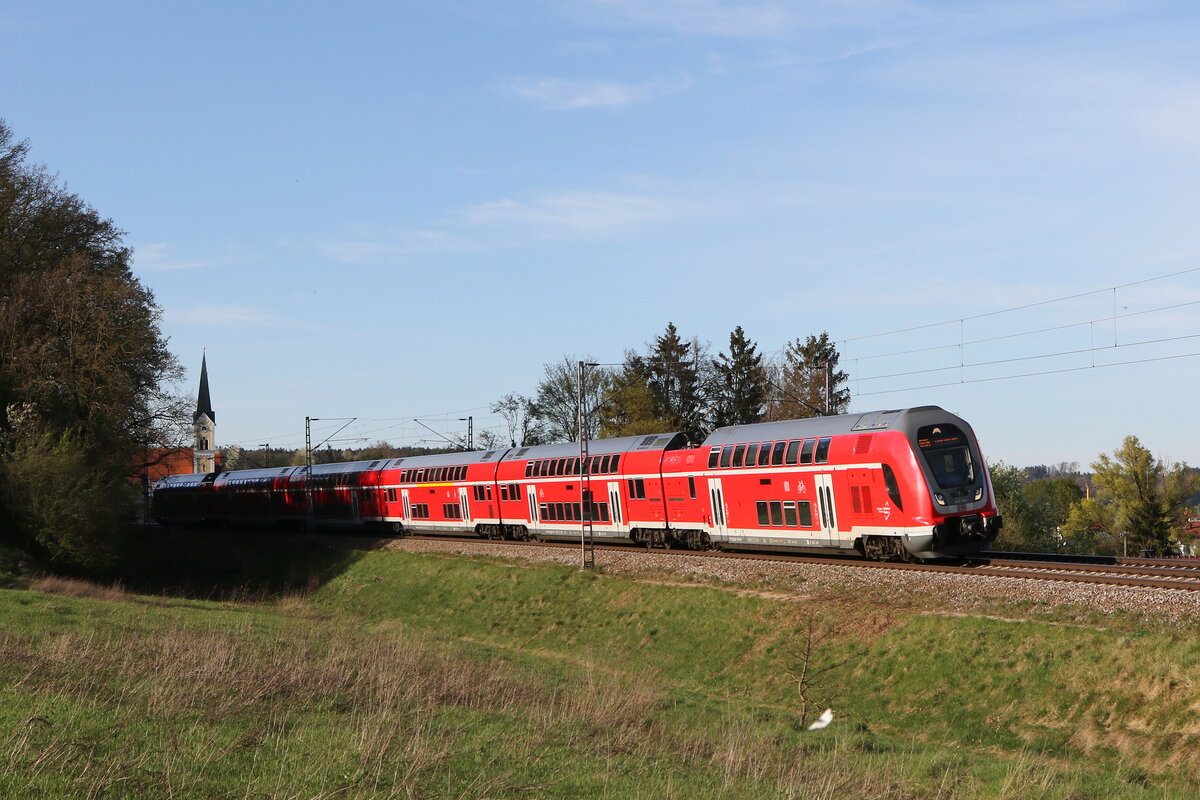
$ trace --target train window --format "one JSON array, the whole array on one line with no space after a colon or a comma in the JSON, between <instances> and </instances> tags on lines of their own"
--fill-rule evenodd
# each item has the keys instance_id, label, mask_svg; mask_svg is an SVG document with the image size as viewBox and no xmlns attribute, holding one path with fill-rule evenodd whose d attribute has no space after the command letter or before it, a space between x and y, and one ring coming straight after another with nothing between
<instances>
[{"instance_id":1,"label":"train window","mask_svg":"<svg viewBox=\"0 0 1200 800\"><path fill-rule=\"evenodd\" d=\"M716 447L710 449L708 462L708 466L710 469L717 468L720 454L720 448Z\"/></svg>"},{"instance_id":2,"label":"train window","mask_svg":"<svg viewBox=\"0 0 1200 800\"><path fill-rule=\"evenodd\" d=\"M525 468L525 478L531 477L533 462L527 462Z\"/></svg>"},{"instance_id":3,"label":"train window","mask_svg":"<svg viewBox=\"0 0 1200 800\"><path fill-rule=\"evenodd\" d=\"M826 437L819 439L816 451L816 456L815 463L827 463L831 439L830 437Z\"/></svg>"},{"instance_id":4,"label":"train window","mask_svg":"<svg viewBox=\"0 0 1200 800\"><path fill-rule=\"evenodd\" d=\"M771 441L763 444L759 454L758 463L759 466L765 466L769 465L772 446Z\"/></svg>"},{"instance_id":5,"label":"train window","mask_svg":"<svg viewBox=\"0 0 1200 800\"><path fill-rule=\"evenodd\" d=\"M816 445L816 439L809 439L804 441L800 459L800 464L811 464L813 461L813 455Z\"/></svg>"},{"instance_id":6,"label":"train window","mask_svg":"<svg viewBox=\"0 0 1200 800\"><path fill-rule=\"evenodd\" d=\"M759 445L758 443L748 444L745 456L745 466L750 467L755 466L757 462L757 456Z\"/></svg>"},{"instance_id":7,"label":"train window","mask_svg":"<svg viewBox=\"0 0 1200 800\"><path fill-rule=\"evenodd\" d=\"M695 478L690 475L688 479L689 493L690 499L697 499L696 491Z\"/></svg>"},{"instance_id":8,"label":"train window","mask_svg":"<svg viewBox=\"0 0 1200 800\"><path fill-rule=\"evenodd\" d=\"M742 467L746 446L744 445L737 445L735 449L731 466L737 468Z\"/></svg>"},{"instance_id":9,"label":"train window","mask_svg":"<svg viewBox=\"0 0 1200 800\"><path fill-rule=\"evenodd\" d=\"M810 501L798 501L799 523L801 527L812 527L813 523Z\"/></svg>"},{"instance_id":10,"label":"train window","mask_svg":"<svg viewBox=\"0 0 1200 800\"><path fill-rule=\"evenodd\" d=\"M764 527L770 524L769 518L768 505L766 501L759 501L756 503L758 522L759 525Z\"/></svg>"},{"instance_id":11,"label":"train window","mask_svg":"<svg viewBox=\"0 0 1200 800\"><path fill-rule=\"evenodd\" d=\"M787 443L784 441L776 441L773 446L771 458L771 466L777 466L782 465Z\"/></svg>"},{"instance_id":12,"label":"train window","mask_svg":"<svg viewBox=\"0 0 1200 800\"><path fill-rule=\"evenodd\" d=\"M785 463L788 465L797 465L798 455L802 442L801 440L794 440L788 443L788 444L785 456Z\"/></svg>"},{"instance_id":13,"label":"train window","mask_svg":"<svg viewBox=\"0 0 1200 800\"><path fill-rule=\"evenodd\" d=\"M785 527L797 527L796 503L792 501L784 501L783 505L784 519L784 523Z\"/></svg>"},{"instance_id":14,"label":"train window","mask_svg":"<svg viewBox=\"0 0 1200 800\"><path fill-rule=\"evenodd\" d=\"M551 518L550 512L550 508L548 504L543 503L539 505L539 516L541 520L545 521Z\"/></svg>"},{"instance_id":15,"label":"train window","mask_svg":"<svg viewBox=\"0 0 1200 800\"><path fill-rule=\"evenodd\" d=\"M617 473L619 470L620 454L613 454L611 457L610 471L613 473Z\"/></svg>"},{"instance_id":16,"label":"train window","mask_svg":"<svg viewBox=\"0 0 1200 800\"><path fill-rule=\"evenodd\" d=\"M781 501L772 501L769 503L770 509L770 524L773 526L783 526L783 520L782 505Z\"/></svg>"},{"instance_id":17,"label":"train window","mask_svg":"<svg viewBox=\"0 0 1200 800\"><path fill-rule=\"evenodd\" d=\"M387 491L388 502L397 502L397 496L395 488L389 488Z\"/></svg>"},{"instance_id":18,"label":"train window","mask_svg":"<svg viewBox=\"0 0 1200 800\"><path fill-rule=\"evenodd\" d=\"M730 466L732 458L733 450L734 449L732 445L726 445L722 450L720 460L720 468L726 468Z\"/></svg>"},{"instance_id":19,"label":"train window","mask_svg":"<svg viewBox=\"0 0 1200 800\"><path fill-rule=\"evenodd\" d=\"M538 472L538 477L547 477L551 463L547 460L539 461Z\"/></svg>"},{"instance_id":20,"label":"train window","mask_svg":"<svg viewBox=\"0 0 1200 800\"><path fill-rule=\"evenodd\" d=\"M882 467L885 486L890 500L898 510L903 510L899 488L894 471L888 464L883 464Z\"/></svg>"},{"instance_id":21,"label":"train window","mask_svg":"<svg viewBox=\"0 0 1200 800\"><path fill-rule=\"evenodd\" d=\"M609 522L610 520L609 516L608 503L602 502L598 504L599 517L601 522Z\"/></svg>"}]
</instances>

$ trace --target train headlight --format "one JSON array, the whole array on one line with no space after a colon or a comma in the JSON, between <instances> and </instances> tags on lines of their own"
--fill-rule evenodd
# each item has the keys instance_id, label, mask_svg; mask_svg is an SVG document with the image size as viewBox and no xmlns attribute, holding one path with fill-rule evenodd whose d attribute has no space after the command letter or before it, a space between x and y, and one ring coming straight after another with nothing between
<instances>
[{"instance_id":1,"label":"train headlight","mask_svg":"<svg viewBox=\"0 0 1200 800\"><path fill-rule=\"evenodd\" d=\"M983 488L981 487L976 490L974 497L974 500L977 501L981 500L983 496Z\"/></svg>"},{"instance_id":2,"label":"train headlight","mask_svg":"<svg viewBox=\"0 0 1200 800\"><path fill-rule=\"evenodd\" d=\"M935 493L934 496L939 505L945 505L946 503L945 499L941 493Z\"/></svg>"}]
</instances>

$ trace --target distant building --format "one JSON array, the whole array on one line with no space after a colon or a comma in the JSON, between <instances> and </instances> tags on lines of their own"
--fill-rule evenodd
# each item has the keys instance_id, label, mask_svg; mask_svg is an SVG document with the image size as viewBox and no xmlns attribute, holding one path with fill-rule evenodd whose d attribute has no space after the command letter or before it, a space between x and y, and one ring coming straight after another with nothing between
<instances>
[{"instance_id":1,"label":"distant building","mask_svg":"<svg viewBox=\"0 0 1200 800\"><path fill-rule=\"evenodd\" d=\"M202 364L197 404L193 419L195 438L192 473L209 473L217 470L217 456L215 438L215 413L212 409L206 363L206 356L202 356Z\"/></svg>"}]
</instances>

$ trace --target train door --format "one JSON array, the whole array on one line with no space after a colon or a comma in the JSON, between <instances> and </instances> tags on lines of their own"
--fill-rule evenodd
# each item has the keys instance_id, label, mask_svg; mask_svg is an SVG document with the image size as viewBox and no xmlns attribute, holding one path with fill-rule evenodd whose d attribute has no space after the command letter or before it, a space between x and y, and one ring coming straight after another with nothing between
<instances>
[{"instance_id":1,"label":"train door","mask_svg":"<svg viewBox=\"0 0 1200 800\"><path fill-rule=\"evenodd\" d=\"M359 491L355 488L350 488L348 491L350 495L351 507L351 520L357 523L360 519L360 504Z\"/></svg>"},{"instance_id":2,"label":"train door","mask_svg":"<svg viewBox=\"0 0 1200 800\"><path fill-rule=\"evenodd\" d=\"M818 503L819 521L826 545L837 546L839 537L837 525L837 514L835 506L832 474L824 473L815 476Z\"/></svg>"},{"instance_id":3,"label":"train door","mask_svg":"<svg viewBox=\"0 0 1200 800\"><path fill-rule=\"evenodd\" d=\"M462 513L462 519L469 525L471 518L470 508L467 495L467 489L460 487L459 490L459 501Z\"/></svg>"},{"instance_id":4,"label":"train door","mask_svg":"<svg viewBox=\"0 0 1200 800\"><path fill-rule=\"evenodd\" d=\"M620 491L621 482L615 481L609 481L607 485L610 513L610 519L615 531L620 532L624 531L623 515L622 511Z\"/></svg>"},{"instance_id":5,"label":"train door","mask_svg":"<svg viewBox=\"0 0 1200 800\"><path fill-rule=\"evenodd\" d=\"M410 498L408 489L401 489L403 510L402 511L404 521L408 523L412 521Z\"/></svg>"},{"instance_id":6,"label":"train door","mask_svg":"<svg viewBox=\"0 0 1200 800\"><path fill-rule=\"evenodd\" d=\"M710 494L712 535L716 538L723 540L727 533L726 506L724 502L723 487L720 478L709 478L708 485Z\"/></svg>"},{"instance_id":7,"label":"train door","mask_svg":"<svg viewBox=\"0 0 1200 800\"><path fill-rule=\"evenodd\" d=\"M540 527L538 512L537 488L533 483L527 486L527 496L529 508L529 512L530 528L531 532Z\"/></svg>"}]
</instances>

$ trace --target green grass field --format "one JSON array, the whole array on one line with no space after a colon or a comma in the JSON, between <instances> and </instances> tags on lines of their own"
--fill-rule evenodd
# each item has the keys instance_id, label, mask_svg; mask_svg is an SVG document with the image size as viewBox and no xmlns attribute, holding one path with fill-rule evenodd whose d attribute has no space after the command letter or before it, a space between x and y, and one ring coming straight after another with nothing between
<instances>
[{"instance_id":1,"label":"green grass field","mask_svg":"<svg viewBox=\"0 0 1200 800\"><path fill-rule=\"evenodd\" d=\"M379 551L355 552L308 545L285 552L271 542L149 537L120 589L44 577L27 589L0 589L0 798L960 798L1191 798L1200 794L1200 692L1196 630L1113 617L1098 624L1063 624L1072 614L1021 619L939 614L836 594L805 600L581 572L570 568ZM811 733L805 727L824 706L834 708L834 723Z\"/></svg>"}]
</instances>

